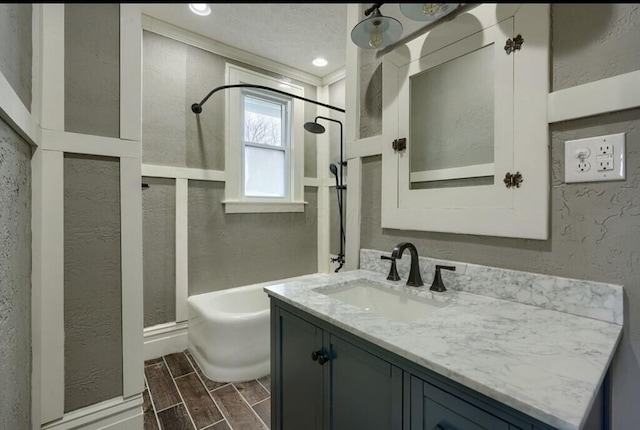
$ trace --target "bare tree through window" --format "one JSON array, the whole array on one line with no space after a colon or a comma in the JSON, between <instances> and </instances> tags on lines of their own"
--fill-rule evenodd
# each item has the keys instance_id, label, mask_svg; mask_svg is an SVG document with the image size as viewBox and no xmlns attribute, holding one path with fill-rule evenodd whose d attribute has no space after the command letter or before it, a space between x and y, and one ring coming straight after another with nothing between
<instances>
[{"instance_id":1,"label":"bare tree through window","mask_svg":"<svg viewBox=\"0 0 640 430\"><path fill-rule=\"evenodd\" d=\"M245 111L244 125L245 127L245 141L248 142L265 144L277 146L281 146L281 123L280 118L275 118L271 116L259 114L254 112Z\"/></svg>"}]
</instances>

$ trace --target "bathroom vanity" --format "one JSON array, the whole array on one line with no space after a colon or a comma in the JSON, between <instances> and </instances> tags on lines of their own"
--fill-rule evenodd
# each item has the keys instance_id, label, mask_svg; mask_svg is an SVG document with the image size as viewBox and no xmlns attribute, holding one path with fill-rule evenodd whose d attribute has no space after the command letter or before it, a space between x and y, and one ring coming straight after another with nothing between
<instances>
[{"instance_id":1,"label":"bathroom vanity","mask_svg":"<svg viewBox=\"0 0 640 430\"><path fill-rule=\"evenodd\" d=\"M403 257L398 266L402 281L386 281L386 274L375 268L388 268L375 253L362 266L370 269L334 274L309 275L264 287L271 299L272 429L354 429L497 430L606 429L608 369L621 335L622 287L558 278L552 286L546 276L509 271L509 276L493 276L492 288L484 295L462 291L460 287L468 275L497 269L463 264L458 272L447 277L448 291L436 294L428 290L432 262L421 259L426 287L414 288L405 286L408 263ZM538 290L550 290L571 295L575 287L586 297L599 297L608 315L599 320L585 308L583 315L550 309L539 299L541 307L496 297L499 284L509 284L520 291L520 302L536 296ZM586 298L584 307L591 308Z\"/></svg>"}]
</instances>

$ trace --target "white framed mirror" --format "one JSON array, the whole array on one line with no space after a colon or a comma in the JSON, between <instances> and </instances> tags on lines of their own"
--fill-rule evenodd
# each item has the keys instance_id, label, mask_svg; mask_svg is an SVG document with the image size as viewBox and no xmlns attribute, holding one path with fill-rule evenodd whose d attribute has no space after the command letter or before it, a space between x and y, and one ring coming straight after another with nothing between
<instances>
[{"instance_id":1,"label":"white framed mirror","mask_svg":"<svg viewBox=\"0 0 640 430\"><path fill-rule=\"evenodd\" d=\"M549 5L518 5L482 4L385 55L383 62L383 193L382 226L387 228L543 239L548 236L548 125L546 119L546 102L549 86ZM405 139L407 149L393 150L391 141ZM519 50L512 50L514 40L524 40Z\"/></svg>"}]
</instances>

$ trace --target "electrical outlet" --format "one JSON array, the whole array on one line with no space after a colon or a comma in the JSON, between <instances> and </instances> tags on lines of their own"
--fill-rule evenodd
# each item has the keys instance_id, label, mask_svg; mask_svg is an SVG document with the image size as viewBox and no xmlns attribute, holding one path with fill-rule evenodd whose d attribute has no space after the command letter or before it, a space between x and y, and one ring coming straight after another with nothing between
<instances>
[{"instance_id":1,"label":"electrical outlet","mask_svg":"<svg viewBox=\"0 0 640 430\"><path fill-rule=\"evenodd\" d=\"M565 183L625 180L625 133L574 140L565 141Z\"/></svg>"},{"instance_id":2,"label":"electrical outlet","mask_svg":"<svg viewBox=\"0 0 640 430\"><path fill-rule=\"evenodd\" d=\"M585 161L578 161L578 162L576 165L576 171L579 172L586 172L590 170L591 166L589 162Z\"/></svg>"},{"instance_id":3,"label":"electrical outlet","mask_svg":"<svg viewBox=\"0 0 640 430\"><path fill-rule=\"evenodd\" d=\"M600 171L608 171L613 170L614 166L613 156L609 155L604 155L602 156L597 156L596 164L597 166L597 170Z\"/></svg>"},{"instance_id":4,"label":"electrical outlet","mask_svg":"<svg viewBox=\"0 0 640 430\"><path fill-rule=\"evenodd\" d=\"M613 145L609 143L606 143L606 139L603 139L603 142L598 145L598 148L597 155L613 155Z\"/></svg>"}]
</instances>

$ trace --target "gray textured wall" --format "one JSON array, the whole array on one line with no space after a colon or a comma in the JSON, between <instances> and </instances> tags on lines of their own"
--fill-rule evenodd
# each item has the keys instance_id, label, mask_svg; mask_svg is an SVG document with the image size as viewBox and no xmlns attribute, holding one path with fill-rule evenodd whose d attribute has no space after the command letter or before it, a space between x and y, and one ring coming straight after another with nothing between
<instances>
[{"instance_id":1,"label":"gray textured wall","mask_svg":"<svg viewBox=\"0 0 640 430\"><path fill-rule=\"evenodd\" d=\"M317 272L317 190L305 189L305 199L309 201L304 213L258 214L225 214L221 201L224 197L224 184L191 181L189 187L189 293L194 294L309 273ZM210 90L225 83L225 61L275 77L281 77L246 64L242 64L211 53L153 33L145 31L143 35L143 126L142 153L143 163L220 170L224 170L224 93L217 93L209 99L201 115L197 116L190 111L191 104L202 99ZM157 324L175 313L174 305L169 303L169 296L174 287L165 278L161 281L145 268L145 325ZM174 229L166 212L169 208L161 202L165 195L149 205L145 212L145 223L156 222L150 229ZM315 177L317 171L315 135L305 132L305 177ZM169 246L169 230L164 230L161 238L145 231L145 247ZM145 264L155 267L160 264L167 265L173 253L162 256L148 256L145 251ZM305 103L305 121L313 121L317 111L315 104ZM304 86L305 96L312 99L316 97L315 87L293 80L293 84ZM273 252L274 247L280 250L280 256ZM153 192L154 184L145 193Z\"/></svg>"},{"instance_id":2,"label":"gray textured wall","mask_svg":"<svg viewBox=\"0 0 640 430\"><path fill-rule=\"evenodd\" d=\"M277 213L225 214L221 201L224 195L224 184L215 182L189 181L189 295L202 293L317 272L317 189L305 187L305 199L308 203L303 213Z\"/></svg>"},{"instance_id":3,"label":"gray textured wall","mask_svg":"<svg viewBox=\"0 0 640 430\"><path fill-rule=\"evenodd\" d=\"M191 104L198 102L212 89L225 84L225 63L227 62L277 78L281 76L205 51L148 31L143 31L143 106L142 155L143 163L218 170L224 170L224 149L225 123L224 116L225 92L238 90L226 90L212 96L203 108L203 113L197 116L190 111ZM305 177L316 177L316 157L315 138L311 133L305 133ZM316 91L313 86L292 80L292 84L303 86L306 98L316 98ZM305 103L305 122L313 120L316 114L315 104Z\"/></svg>"},{"instance_id":4,"label":"gray textured wall","mask_svg":"<svg viewBox=\"0 0 640 430\"><path fill-rule=\"evenodd\" d=\"M30 429L31 376L31 182L31 147L11 129L4 121L0 118L0 376L0 429Z\"/></svg>"},{"instance_id":5,"label":"gray textured wall","mask_svg":"<svg viewBox=\"0 0 640 430\"><path fill-rule=\"evenodd\" d=\"M142 195L143 229L143 268L144 290L144 326L148 327L168 322L175 321L175 180L162 178L148 178L144 177L143 182L149 184L149 188L143 190Z\"/></svg>"},{"instance_id":6,"label":"gray textured wall","mask_svg":"<svg viewBox=\"0 0 640 430\"><path fill-rule=\"evenodd\" d=\"M640 260L638 219L640 211L640 109L627 111L551 125L551 239L541 241L380 229L380 200L381 164L380 157L372 157L365 160L363 168L363 184L361 238L363 247L390 251L398 242L408 240L415 243L421 255L432 257L588 280L617 283L625 287L625 325L622 341L613 362L613 429L620 430L637 428L640 417L637 401L640 394ZM629 45L626 39L637 40L640 27L640 6L636 4L560 5L552 5L552 46L553 82L556 89L570 87L579 83L616 75L621 71L640 70L637 44ZM627 132L627 180L617 182L564 184L564 140L621 132ZM375 129L375 125L364 125L363 130Z\"/></svg>"},{"instance_id":7,"label":"gray textured wall","mask_svg":"<svg viewBox=\"0 0 640 430\"><path fill-rule=\"evenodd\" d=\"M31 87L32 75L32 5L28 3L22 4L0 3L0 70L27 109L31 111L32 93Z\"/></svg>"},{"instance_id":8,"label":"gray textured wall","mask_svg":"<svg viewBox=\"0 0 640 430\"><path fill-rule=\"evenodd\" d=\"M65 131L111 137L120 137L120 126L120 47L119 26L120 22L119 3L80 4L65 4Z\"/></svg>"},{"instance_id":9,"label":"gray textured wall","mask_svg":"<svg viewBox=\"0 0 640 430\"><path fill-rule=\"evenodd\" d=\"M65 346L65 412L66 412L122 395L122 359L120 201L119 160L114 158L68 154L64 156L64 316Z\"/></svg>"},{"instance_id":10,"label":"gray textured wall","mask_svg":"<svg viewBox=\"0 0 640 430\"><path fill-rule=\"evenodd\" d=\"M640 12L636 3L621 4L558 4L552 6L553 44L553 58L552 91L555 91L640 69L640 50L637 42L640 38Z\"/></svg>"}]
</instances>

